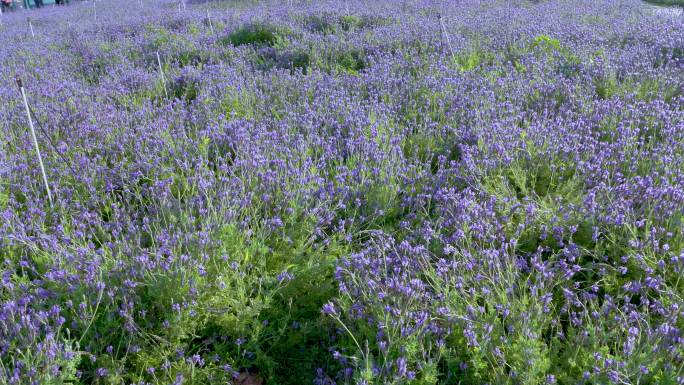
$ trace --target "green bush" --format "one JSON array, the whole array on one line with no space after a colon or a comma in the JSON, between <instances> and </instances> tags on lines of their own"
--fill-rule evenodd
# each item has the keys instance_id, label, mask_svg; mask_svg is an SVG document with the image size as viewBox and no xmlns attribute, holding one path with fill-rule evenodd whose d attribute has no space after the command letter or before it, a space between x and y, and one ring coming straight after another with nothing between
<instances>
[{"instance_id":1,"label":"green bush","mask_svg":"<svg viewBox=\"0 0 684 385\"><path fill-rule=\"evenodd\" d=\"M237 29L224 39L224 42L237 46L252 44L259 46L274 46L278 40L280 32L279 32L278 28L272 25L257 23L249 24Z\"/></svg>"},{"instance_id":2,"label":"green bush","mask_svg":"<svg viewBox=\"0 0 684 385\"><path fill-rule=\"evenodd\" d=\"M680 6L684 6L684 0L643 0L645 1L652 4L663 5L672 6L676 5Z\"/></svg>"}]
</instances>

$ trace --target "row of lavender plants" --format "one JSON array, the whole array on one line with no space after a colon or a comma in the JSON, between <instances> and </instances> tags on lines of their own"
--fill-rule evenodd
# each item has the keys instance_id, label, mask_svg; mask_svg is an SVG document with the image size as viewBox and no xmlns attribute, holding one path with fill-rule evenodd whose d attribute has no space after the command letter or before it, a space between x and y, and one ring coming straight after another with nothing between
<instances>
[{"instance_id":1,"label":"row of lavender plants","mask_svg":"<svg viewBox=\"0 0 684 385\"><path fill-rule=\"evenodd\" d=\"M683 384L684 374L684 18L656 12L635 0L387 0L254 2L100 1L0 16L0 380L0 384L378 384ZM54 204L48 200L16 77L23 80Z\"/></svg>"}]
</instances>

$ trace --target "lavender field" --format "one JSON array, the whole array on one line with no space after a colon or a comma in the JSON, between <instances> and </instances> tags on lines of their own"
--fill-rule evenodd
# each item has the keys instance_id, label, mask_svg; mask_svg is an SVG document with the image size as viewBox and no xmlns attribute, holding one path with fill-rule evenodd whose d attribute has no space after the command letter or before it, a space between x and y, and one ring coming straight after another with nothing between
<instances>
[{"instance_id":1,"label":"lavender field","mask_svg":"<svg viewBox=\"0 0 684 385\"><path fill-rule=\"evenodd\" d=\"M638 0L327 0L257 1L100 0L0 15L0 384L346 385L515 384L684 384L684 18L679 12L660 12Z\"/></svg>"}]
</instances>

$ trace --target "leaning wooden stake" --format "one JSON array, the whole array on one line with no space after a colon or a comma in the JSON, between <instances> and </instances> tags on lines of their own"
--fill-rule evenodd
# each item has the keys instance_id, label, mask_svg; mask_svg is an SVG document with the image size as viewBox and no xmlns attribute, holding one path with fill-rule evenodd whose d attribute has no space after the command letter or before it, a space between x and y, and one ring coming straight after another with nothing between
<instances>
[{"instance_id":1,"label":"leaning wooden stake","mask_svg":"<svg viewBox=\"0 0 684 385\"><path fill-rule=\"evenodd\" d=\"M214 34L214 31L212 22L211 17L209 11L209 9L207 9L206 12L207 22L209 27L212 34Z\"/></svg>"},{"instance_id":2,"label":"leaning wooden stake","mask_svg":"<svg viewBox=\"0 0 684 385\"><path fill-rule=\"evenodd\" d=\"M453 60L455 57L454 51L451 43L449 35L443 22L441 14L438 13L438 17L440 25L441 31L442 29L442 34L444 37Z\"/></svg>"},{"instance_id":3,"label":"leaning wooden stake","mask_svg":"<svg viewBox=\"0 0 684 385\"><path fill-rule=\"evenodd\" d=\"M31 135L37 156L39 162L40 168L47 193L50 207L53 207L53 203L52 196L44 166L39 146L36 135L26 94L23 84L22 80L17 75L16 80L17 85L19 88L21 93L29 124Z\"/></svg>"},{"instance_id":4,"label":"leaning wooden stake","mask_svg":"<svg viewBox=\"0 0 684 385\"><path fill-rule=\"evenodd\" d=\"M160 57L159 53L157 50L156 55L157 59L159 68L159 71L162 82L164 88L164 92L167 99L168 97L168 93L166 89L166 82L164 73Z\"/></svg>"},{"instance_id":5,"label":"leaning wooden stake","mask_svg":"<svg viewBox=\"0 0 684 385\"><path fill-rule=\"evenodd\" d=\"M31 18L30 17L28 18L27 19L30 30L31 33L33 38L35 38L35 35L34 30L32 24Z\"/></svg>"}]
</instances>

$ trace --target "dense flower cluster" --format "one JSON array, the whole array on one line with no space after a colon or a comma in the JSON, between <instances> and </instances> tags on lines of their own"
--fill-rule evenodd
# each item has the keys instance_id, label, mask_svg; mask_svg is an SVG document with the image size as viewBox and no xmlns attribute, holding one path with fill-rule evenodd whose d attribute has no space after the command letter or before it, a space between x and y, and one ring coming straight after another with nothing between
<instances>
[{"instance_id":1,"label":"dense flower cluster","mask_svg":"<svg viewBox=\"0 0 684 385\"><path fill-rule=\"evenodd\" d=\"M284 2L141 2L126 3L100 1L32 12L1 15L0 35L17 37L0 52L0 384L204 384L265 382L284 384L684 384L684 77L684 19L675 13L658 12L636 0L527 1L427 0ZM55 205L49 205L16 81L24 80Z\"/></svg>"}]
</instances>

